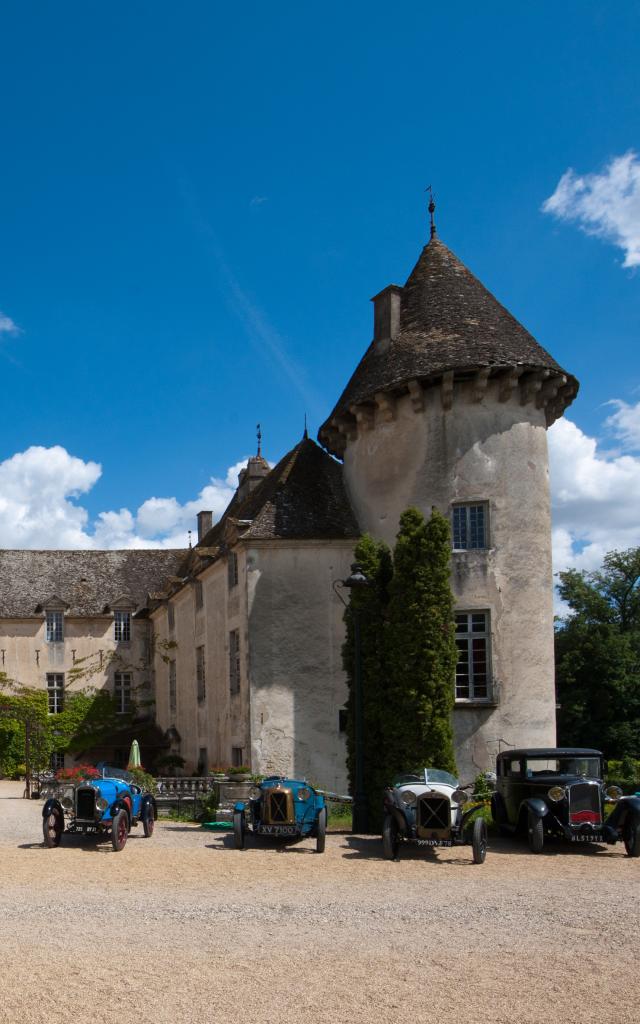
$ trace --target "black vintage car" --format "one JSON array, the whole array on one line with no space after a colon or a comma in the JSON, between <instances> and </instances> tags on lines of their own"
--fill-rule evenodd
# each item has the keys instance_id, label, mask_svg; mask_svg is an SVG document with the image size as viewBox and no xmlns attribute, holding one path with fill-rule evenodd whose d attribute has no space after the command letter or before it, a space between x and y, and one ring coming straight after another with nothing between
<instances>
[{"instance_id":1,"label":"black vintage car","mask_svg":"<svg viewBox=\"0 0 640 1024\"><path fill-rule=\"evenodd\" d=\"M501 833L527 835L531 851L537 853L542 851L546 837L557 837L576 843L599 842L611 845L622 840L629 857L640 857L640 796L624 797L618 787L606 787L603 781L603 758L600 751L580 748L531 748L503 751L497 756L496 789L492 796L492 813ZM609 816L605 815L605 806L608 802L616 804Z\"/></svg>"}]
</instances>

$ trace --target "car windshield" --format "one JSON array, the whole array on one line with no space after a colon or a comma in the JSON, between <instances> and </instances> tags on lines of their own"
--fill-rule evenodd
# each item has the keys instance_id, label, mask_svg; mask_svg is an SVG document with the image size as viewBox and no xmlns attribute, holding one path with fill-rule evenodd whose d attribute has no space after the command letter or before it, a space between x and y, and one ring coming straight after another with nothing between
<instances>
[{"instance_id":1,"label":"car windshield","mask_svg":"<svg viewBox=\"0 0 640 1024\"><path fill-rule=\"evenodd\" d=\"M430 783L450 785L455 788L457 788L459 784L457 779L449 772L432 768L427 768L425 771L425 780Z\"/></svg>"},{"instance_id":2,"label":"car windshield","mask_svg":"<svg viewBox=\"0 0 640 1024\"><path fill-rule=\"evenodd\" d=\"M133 781L133 776L128 771L107 766L101 766L102 773L102 777L106 779L117 779L129 783Z\"/></svg>"},{"instance_id":3,"label":"car windshield","mask_svg":"<svg viewBox=\"0 0 640 1024\"><path fill-rule=\"evenodd\" d=\"M568 756L557 758L546 759L538 758L527 758L524 763L525 774L527 778L550 774L566 776L582 776L590 778L601 779L600 758L590 757Z\"/></svg>"}]
</instances>

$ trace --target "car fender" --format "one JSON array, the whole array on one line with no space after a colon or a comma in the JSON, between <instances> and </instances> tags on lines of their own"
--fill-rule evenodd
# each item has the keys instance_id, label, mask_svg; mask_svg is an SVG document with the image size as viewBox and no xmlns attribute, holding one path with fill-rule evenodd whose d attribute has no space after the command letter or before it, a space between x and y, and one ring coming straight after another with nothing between
<instances>
[{"instance_id":1,"label":"car fender","mask_svg":"<svg viewBox=\"0 0 640 1024\"><path fill-rule=\"evenodd\" d=\"M157 805L155 799L152 794L147 794L142 798L141 811L141 817L145 818L145 813L148 807L151 806L154 821L158 819Z\"/></svg>"},{"instance_id":2,"label":"car fender","mask_svg":"<svg viewBox=\"0 0 640 1024\"><path fill-rule=\"evenodd\" d=\"M523 808L525 808L538 818L543 818L549 813L549 809L544 800L538 797L531 797L524 801L521 806L521 812Z\"/></svg>"},{"instance_id":3,"label":"car fender","mask_svg":"<svg viewBox=\"0 0 640 1024\"><path fill-rule=\"evenodd\" d=\"M392 814L401 833L407 834L410 830L406 812L406 806L401 799L398 791L394 788L389 788L384 791L384 808L386 812Z\"/></svg>"},{"instance_id":4,"label":"car fender","mask_svg":"<svg viewBox=\"0 0 640 1024\"><path fill-rule=\"evenodd\" d=\"M121 810L125 810L130 825L131 822L131 810L128 802L123 799L117 799L114 803L111 808L111 818L115 817L116 813Z\"/></svg>"},{"instance_id":5,"label":"car fender","mask_svg":"<svg viewBox=\"0 0 640 1024\"><path fill-rule=\"evenodd\" d=\"M59 800L55 798L49 798L43 806L42 814L43 818L48 817L55 809L64 817L64 812L61 804Z\"/></svg>"},{"instance_id":6,"label":"car fender","mask_svg":"<svg viewBox=\"0 0 640 1024\"><path fill-rule=\"evenodd\" d=\"M607 825L617 830L623 827L626 822L628 817L640 821L640 797L635 796L624 796L619 799L606 821Z\"/></svg>"}]
</instances>

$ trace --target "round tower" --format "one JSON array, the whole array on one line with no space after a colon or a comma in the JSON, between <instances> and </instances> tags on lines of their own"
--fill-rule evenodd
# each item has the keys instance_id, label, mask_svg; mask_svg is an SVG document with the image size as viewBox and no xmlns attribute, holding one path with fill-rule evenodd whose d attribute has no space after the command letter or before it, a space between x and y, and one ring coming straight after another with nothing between
<instances>
[{"instance_id":1,"label":"round tower","mask_svg":"<svg viewBox=\"0 0 640 1024\"><path fill-rule=\"evenodd\" d=\"M546 430L577 395L578 385L435 235L435 229L403 288L392 284L374 297L374 338L318 437L322 444L343 462L346 486L362 530L393 544L402 510L414 504L428 516L433 505L450 518L452 529L452 585L456 599L456 627L459 652L454 719L458 767L465 780L493 766L496 752L510 746L542 746L555 744L555 711L550 503Z\"/></svg>"}]
</instances>

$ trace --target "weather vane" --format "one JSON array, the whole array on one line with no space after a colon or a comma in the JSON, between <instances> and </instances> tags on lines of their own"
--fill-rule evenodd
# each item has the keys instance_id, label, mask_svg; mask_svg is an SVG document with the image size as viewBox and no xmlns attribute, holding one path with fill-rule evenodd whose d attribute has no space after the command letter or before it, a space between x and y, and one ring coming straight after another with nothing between
<instances>
[{"instance_id":1,"label":"weather vane","mask_svg":"<svg viewBox=\"0 0 640 1024\"><path fill-rule=\"evenodd\" d=\"M436 230L434 218L434 214L436 207L431 184L425 190L425 192L429 192L430 196L430 201L428 207L428 211L430 215L430 235L432 239L435 236Z\"/></svg>"},{"instance_id":2,"label":"weather vane","mask_svg":"<svg viewBox=\"0 0 640 1024\"><path fill-rule=\"evenodd\" d=\"M258 423L256 428L257 432L257 442L258 440L257 456L261 457L261 447L262 435L260 423Z\"/></svg>"}]
</instances>

